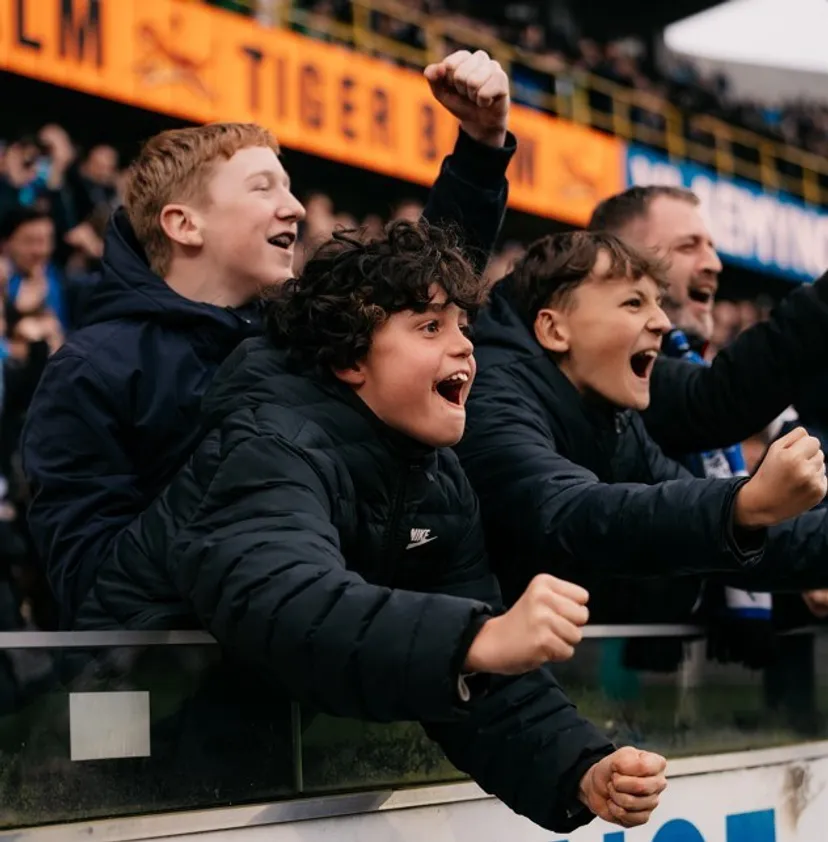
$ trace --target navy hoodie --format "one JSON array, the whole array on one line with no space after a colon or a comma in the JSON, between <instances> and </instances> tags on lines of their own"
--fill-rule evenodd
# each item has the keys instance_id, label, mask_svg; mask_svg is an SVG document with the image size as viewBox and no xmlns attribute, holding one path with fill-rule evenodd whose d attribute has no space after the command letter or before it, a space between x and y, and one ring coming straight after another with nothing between
<instances>
[{"instance_id":1,"label":"navy hoodie","mask_svg":"<svg viewBox=\"0 0 828 842\"><path fill-rule=\"evenodd\" d=\"M257 333L255 314L193 302L177 294L152 272L122 210L117 212L107 234L102 278L87 302L83 328L73 333L50 361L31 404L23 435L24 470L32 484L33 498L29 515L32 534L61 607L61 614L89 587L90 577L115 534L135 517L177 471L199 439L198 417L200 401L217 367L242 339Z\"/></svg>"},{"instance_id":2,"label":"navy hoodie","mask_svg":"<svg viewBox=\"0 0 828 842\"><path fill-rule=\"evenodd\" d=\"M115 213L106 237L102 279L88 300L83 324L49 362L31 406L22 439L23 469L33 489L28 524L60 607L62 625L67 628L118 534L154 499L187 460L200 438L200 403L219 365L242 340L260 331L257 308L242 311L194 302L180 296L152 271L123 211ZM478 262L482 264L496 241L507 201L506 169L516 147L512 134L500 150L481 145L461 132L454 152L445 160L423 215L432 223L457 223Z\"/></svg>"}]
</instances>

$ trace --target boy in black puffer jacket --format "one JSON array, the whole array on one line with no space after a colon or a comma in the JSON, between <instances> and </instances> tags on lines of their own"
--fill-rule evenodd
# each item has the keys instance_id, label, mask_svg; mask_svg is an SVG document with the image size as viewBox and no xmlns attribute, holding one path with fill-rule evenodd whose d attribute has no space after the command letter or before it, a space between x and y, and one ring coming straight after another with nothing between
<instances>
[{"instance_id":1,"label":"boy in black puffer jacket","mask_svg":"<svg viewBox=\"0 0 828 842\"><path fill-rule=\"evenodd\" d=\"M187 466L165 492L124 534L100 569L79 620L85 628L178 628L204 624L234 659L246 663L291 696L331 714L377 721L420 720L454 763L514 809L551 830L567 832L597 816L628 826L646 822L664 785L664 758L629 748L615 752L600 732L579 716L543 663L570 657L587 617L585 591L547 576L537 577L511 611L503 614L498 586L487 565L476 499L451 449L465 429L465 402L475 371L467 321L484 296L484 286L462 254L439 230L397 222L381 240L368 243L340 234L307 264L302 279L286 283L270 304L267 337L244 343L222 366L204 402L208 433Z\"/></svg>"},{"instance_id":2,"label":"boy in black puffer jacket","mask_svg":"<svg viewBox=\"0 0 828 842\"><path fill-rule=\"evenodd\" d=\"M601 622L675 622L691 612L699 594L698 574L719 574L724 583L751 590L815 587L826 579L824 516L812 512L798 518L787 532L765 536L767 528L807 511L825 495L824 459L817 441L800 429L775 444L756 476L696 479L683 466L665 456L647 432L640 414L650 403L650 379L670 322L661 307L663 268L607 233L576 232L545 237L532 245L513 273L494 288L491 303L476 322L476 350L480 371L469 404L469 426L458 450L464 467L480 499L489 554L508 602L539 572L552 573L590 588L593 617ZM790 552L808 544L808 553Z\"/></svg>"}]
</instances>

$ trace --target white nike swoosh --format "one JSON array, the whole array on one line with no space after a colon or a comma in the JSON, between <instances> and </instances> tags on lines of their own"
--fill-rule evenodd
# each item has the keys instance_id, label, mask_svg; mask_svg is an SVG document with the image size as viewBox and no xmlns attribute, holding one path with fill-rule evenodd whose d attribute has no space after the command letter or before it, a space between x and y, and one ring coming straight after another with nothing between
<instances>
[{"instance_id":1,"label":"white nike swoosh","mask_svg":"<svg viewBox=\"0 0 828 842\"><path fill-rule=\"evenodd\" d=\"M419 547L424 545L436 539L439 536L434 536L427 539L421 541L409 543L405 548L408 549Z\"/></svg>"}]
</instances>

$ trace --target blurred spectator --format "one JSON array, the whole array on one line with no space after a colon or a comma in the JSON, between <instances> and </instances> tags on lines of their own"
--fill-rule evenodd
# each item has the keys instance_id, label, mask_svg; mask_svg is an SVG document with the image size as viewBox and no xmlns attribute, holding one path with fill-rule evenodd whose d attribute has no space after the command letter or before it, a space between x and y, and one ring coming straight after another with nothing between
<instances>
[{"instance_id":1,"label":"blurred spectator","mask_svg":"<svg viewBox=\"0 0 828 842\"><path fill-rule=\"evenodd\" d=\"M54 125L43 127L38 136L24 135L13 139L6 148L0 161L0 218L15 208L36 206L49 209L63 185L63 178L74 156L74 151L65 131Z\"/></svg>"},{"instance_id":2,"label":"blurred spectator","mask_svg":"<svg viewBox=\"0 0 828 842\"><path fill-rule=\"evenodd\" d=\"M422 203L412 199L405 199L397 204L394 208L392 214L392 219L396 221L401 220L405 220L411 222L415 222L420 219L424 207Z\"/></svg>"},{"instance_id":3,"label":"blurred spectator","mask_svg":"<svg viewBox=\"0 0 828 842\"><path fill-rule=\"evenodd\" d=\"M525 248L521 243L513 242L509 242L504 245L504 248L491 259L485 273L485 276L490 285L495 283L503 278L511 272L518 260L522 257L525 252Z\"/></svg>"},{"instance_id":4,"label":"blurred spectator","mask_svg":"<svg viewBox=\"0 0 828 842\"><path fill-rule=\"evenodd\" d=\"M714 328L711 340L711 349L714 353L730 344L741 331L740 324L740 314L738 305L730 301L724 300L715 303L713 314Z\"/></svg>"},{"instance_id":5,"label":"blurred spectator","mask_svg":"<svg viewBox=\"0 0 828 842\"><path fill-rule=\"evenodd\" d=\"M77 224L87 219L99 206L104 206L111 210L115 208L118 196L116 184L119 162L118 152L110 145L100 144L91 148L78 165L69 172L68 179L74 203L74 217L72 221Z\"/></svg>"},{"instance_id":6,"label":"blurred spectator","mask_svg":"<svg viewBox=\"0 0 828 842\"><path fill-rule=\"evenodd\" d=\"M305 200L306 216L304 222L300 224L301 232L301 239L306 242L329 237L334 228L334 206L330 197L320 193L313 193Z\"/></svg>"},{"instance_id":7,"label":"blurred spectator","mask_svg":"<svg viewBox=\"0 0 828 842\"><path fill-rule=\"evenodd\" d=\"M0 224L0 252L8 262L8 276L5 283L6 299L26 324L25 330L39 332L52 349L56 350L62 342L63 332L69 325L62 275L52 261L55 242L54 222L47 213L31 208L17 208L6 215Z\"/></svg>"},{"instance_id":8,"label":"blurred spectator","mask_svg":"<svg viewBox=\"0 0 828 842\"><path fill-rule=\"evenodd\" d=\"M511 74L515 95L515 101L533 107L550 110L550 96L556 92L556 74L565 70L567 65L563 52L550 46L548 33L536 22L525 27L520 34L517 42L518 58L511 66Z\"/></svg>"},{"instance_id":9,"label":"blurred spectator","mask_svg":"<svg viewBox=\"0 0 828 842\"><path fill-rule=\"evenodd\" d=\"M0 159L0 218L10 211L24 204L24 192L36 182L38 171L38 159L42 151L35 138L31 136L25 136L12 141L6 146Z\"/></svg>"}]
</instances>

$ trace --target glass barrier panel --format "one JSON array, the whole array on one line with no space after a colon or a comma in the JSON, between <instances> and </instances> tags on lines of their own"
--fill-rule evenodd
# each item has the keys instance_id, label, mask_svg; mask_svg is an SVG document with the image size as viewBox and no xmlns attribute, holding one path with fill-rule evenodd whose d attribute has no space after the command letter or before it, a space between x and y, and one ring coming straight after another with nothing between
<instances>
[{"instance_id":1,"label":"glass barrier panel","mask_svg":"<svg viewBox=\"0 0 828 842\"><path fill-rule=\"evenodd\" d=\"M752 670L733 664L721 664L707 658L705 640L688 641L678 637L585 639L571 662L554 666L558 679L584 715L593 720L619 745L632 744L676 757L768 748L828 737L828 670L816 666L828 663L828 638L805 634L778 637L779 655L776 665L765 670ZM459 776L416 724L380 726L320 716L303 722L303 780L305 793L456 780Z\"/></svg>"},{"instance_id":2,"label":"glass barrier panel","mask_svg":"<svg viewBox=\"0 0 828 842\"><path fill-rule=\"evenodd\" d=\"M0 649L0 829L272 801L332 793L450 782L463 779L416 723L380 725L334 718L287 703L277 690L223 662L218 645L191 644L79 649ZM706 643L674 637L586 638L572 661L554 667L558 679L584 715L593 720L618 744L632 744L676 757L766 748L828 738L828 637L801 633L780 638L777 665L763 671L714 662L706 657Z\"/></svg>"},{"instance_id":3,"label":"glass barrier panel","mask_svg":"<svg viewBox=\"0 0 828 842\"><path fill-rule=\"evenodd\" d=\"M222 662L217 645L74 650L0 650L0 829L53 823L267 801L295 795L290 704L279 703L272 691Z\"/></svg>"},{"instance_id":4,"label":"glass barrier panel","mask_svg":"<svg viewBox=\"0 0 828 842\"><path fill-rule=\"evenodd\" d=\"M328 792L432 784L461 780L465 777L449 763L438 746L427 737L418 723L374 724L319 715L315 717L303 709L302 758L304 792L308 794Z\"/></svg>"},{"instance_id":5,"label":"glass barrier panel","mask_svg":"<svg viewBox=\"0 0 828 842\"><path fill-rule=\"evenodd\" d=\"M732 663L722 664L707 658L705 640L686 641L676 638L590 639L582 642L573 661L555 666L556 676L584 715L603 728L618 745L631 744L672 757L695 756L774 747L828 737L828 660L828 638L809 634L799 634L778 638L779 656L775 665L765 670L752 670Z\"/></svg>"}]
</instances>

